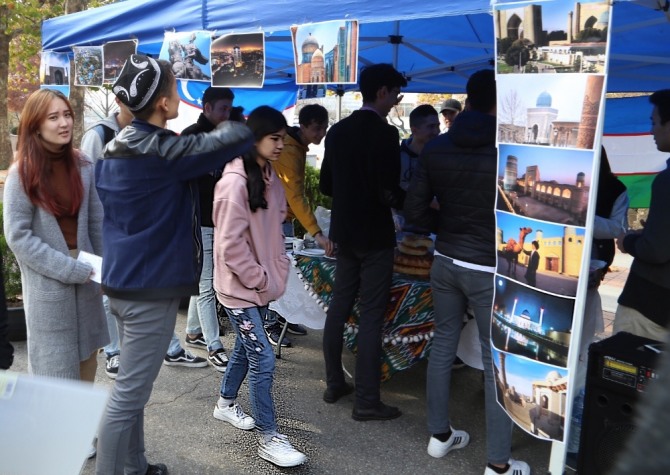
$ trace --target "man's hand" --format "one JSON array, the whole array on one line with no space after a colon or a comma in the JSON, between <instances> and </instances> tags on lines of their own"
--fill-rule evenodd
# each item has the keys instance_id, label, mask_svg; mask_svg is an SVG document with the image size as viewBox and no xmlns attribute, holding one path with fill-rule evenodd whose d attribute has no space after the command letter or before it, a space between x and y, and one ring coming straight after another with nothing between
<instances>
[{"instance_id":1,"label":"man's hand","mask_svg":"<svg viewBox=\"0 0 670 475\"><path fill-rule=\"evenodd\" d=\"M327 256L332 256L334 249L334 245L332 241L323 235L323 234L320 230L314 237L317 242L319 246L325 250Z\"/></svg>"},{"instance_id":2,"label":"man's hand","mask_svg":"<svg viewBox=\"0 0 670 475\"><path fill-rule=\"evenodd\" d=\"M623 242L626 235L626 234L622 232L617 238L616 240L616 244L619 251L623 253L627 253L624 248L623 246Z\"/></svg>"}]
</instances>

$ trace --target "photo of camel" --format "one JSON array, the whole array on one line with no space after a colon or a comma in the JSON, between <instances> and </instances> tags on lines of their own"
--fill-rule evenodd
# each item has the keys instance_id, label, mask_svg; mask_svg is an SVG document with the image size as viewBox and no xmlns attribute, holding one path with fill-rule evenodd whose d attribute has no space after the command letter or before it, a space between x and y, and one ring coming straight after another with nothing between
<instances>
[{"instance_id":1,"label":"photo of camel","mask_svg":"<svg viewBox=\"0 0 670 475\"><path fill-rule=\"evenodd\" d=\"M585 226L589 198L593 163L593 152L581 150L506 144L500 144L499 149L498 187L497 209L519 215L556 223L578 226Z\"/></svg>"},{"instance_id":2,"label":"photo of camel","mask_svg":"<svg viewBox=\"0 0 670 475\"><path fill-rule=\"evenodd\" d=\"M560 441L565 441L566 425L565 420L568 379L567 371L562 368L524 358L492 348L492 356L496 387L497 401L518 426L530 434L540 439Z\"/></svg>"},{"instance_id":3,"label":"photo of camel","mask_svg":"<svg viewBox=\"0 0 670 475\"><path fill-rule=\"evenodd\" d=\"M501 350L534 360L566 368L570 344L575 298L561 297L537 291L498 274L495 279L495 295L491 323L491 340L494 346Z\"/></svg>"},{"instance_id":4,"label":"photo of camel","mask_svg":"<svg viewBox=\"0 0 670 475\"><path fill-rule=\"evenodd\" d=\"M547 292L562 296L575 297L580 274L585 232L583 228L555 224L523 217L502 211L496 211L497 226L496 233L497 263L497 273L522 284Z\"/></svg>"}]
</instances>

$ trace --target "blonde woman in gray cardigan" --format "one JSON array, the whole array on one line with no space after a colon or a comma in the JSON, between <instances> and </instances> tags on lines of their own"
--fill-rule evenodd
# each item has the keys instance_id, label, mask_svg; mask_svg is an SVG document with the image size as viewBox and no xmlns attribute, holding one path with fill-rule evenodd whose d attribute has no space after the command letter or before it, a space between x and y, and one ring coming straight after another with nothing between
<instances>
[{"instance_id":1,"label":"blonde woman in gray cardigan","mask_svg":"<svg viewBox=\"0 0 670 475\"><path fill-rule=\"evenodd\" d=\"M79 250L102 255L102 209L94 183L94 165L72 146L73 111L65 96L57 91L45 89L34 92L25 103L20 122L17 159L8 172L4 192L4 230L9 247L15 254L21 270L28 337L29 370L32 374L94 382L97 350L109 342L100 286L90 280L93 270L90 265L77 260Z\"/></svg>"}]
</instances>

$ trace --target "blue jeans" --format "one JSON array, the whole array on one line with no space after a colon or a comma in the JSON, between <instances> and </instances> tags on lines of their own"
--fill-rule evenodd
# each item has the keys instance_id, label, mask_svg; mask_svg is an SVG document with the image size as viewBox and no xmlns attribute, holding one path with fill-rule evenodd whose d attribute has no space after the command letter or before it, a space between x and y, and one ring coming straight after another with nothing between
<instances>
[{"instance_id":1,"label":"blue jeans","mask_svg":"<svg viewBox=\"0 0 670 475\"><path fill-rule=\"evenodd\" d=\"M216 307L215 292L213 288L213 253L214 229L210 227L201 227L203 250L203 264L202 271L199 282L199 295L191 297L189 302L186 331L189 334L194 335L202 333L207 343L208 350L211 352L224 348L219 336L219 326L217 316Z\"/></svg>"},{"instance_id":2,"label":"blue jeans","mask_svg":"<svg viewBox=\"0 0 670 475\"><path fill-rule=\"evenodd\" d=\"M494 286L494 277L492 273L469 269L455 265L451 259L436 255L431 270L431 283L434 307L434 336L430 353L427 374L427 387L428 429L432 435L448 432L450 427L449 404L452 365L455 358L462 327L463 316L468 305L472 308L478 326L485 379L485 407L487 434L487 459L490 464L506 464L511 452L512 421L497 402L490 345L490 326Z\"/></svg>"},{"instance_id":3,"label":"blue jeans","mask_svg":"<svg viewBox=\"0 0 670 475\"><path fill-rule=\"evenodd\" d=\"M271 394L275 364L275 357L274 353L263 328L263 322L267 307L254 307L239 309L230 309L226 307L225 310L236 333L235 345L230 357L221 386L220 394L224 399L233 400L237 398L240 387L248 372L248 382L252 414L256 422L257 429L263 434L275 434L277 429L274 406Z\"/></svg>"},{"instance_id":4,"label":"blue jeans","mask_svg":"<svg viewBox=\"0 0 670 475\"><path fill-rule=\"evenodd\" d=\"M104 352L108 358L120 354L120 343L117 322L116 318L111 314L109 306L109 297L103 294L103 303L105 311L108 330L110 337L110 343L104 347Z\"/></svg>"}]
</instances>

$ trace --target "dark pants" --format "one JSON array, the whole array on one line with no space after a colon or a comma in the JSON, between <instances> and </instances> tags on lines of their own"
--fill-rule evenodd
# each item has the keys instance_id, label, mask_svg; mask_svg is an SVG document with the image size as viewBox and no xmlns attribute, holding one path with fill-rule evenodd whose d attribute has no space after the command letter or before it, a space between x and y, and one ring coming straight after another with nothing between
<instances>
[{"instance_id":1,"label":"dark pants","mask_svg":"<svg viewBox=\"0 0 670 475\"><path fill-rule=\"evenodd\" d=\"M0 369L7 369L12 365L13 359L13 346L9 343L8 336L8 317L6 305L6 301L4 287L4 279L3 275L4 271L2 257L0 254Z\"/></svg>"},{"instance_id":2,"label":"dark pants","mask_svg":"<svg viewBox=\"0 0 670 475\"><path fill-rule=\"evenodd\" d=\"M374 408L380 401L382 329L389 297L393 268L393 249L364 251L338 246L337 263L332 301L328 309L323 338L323 347L326 370L326 380L328 387L342 387L345 383L342 361L343 337L344 326L352 311L356 297L360 294L355 379L356 393L356 408Z\"/></svg>"}]
</instances>

